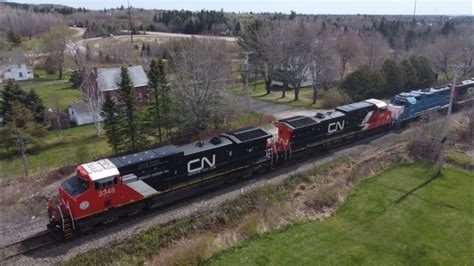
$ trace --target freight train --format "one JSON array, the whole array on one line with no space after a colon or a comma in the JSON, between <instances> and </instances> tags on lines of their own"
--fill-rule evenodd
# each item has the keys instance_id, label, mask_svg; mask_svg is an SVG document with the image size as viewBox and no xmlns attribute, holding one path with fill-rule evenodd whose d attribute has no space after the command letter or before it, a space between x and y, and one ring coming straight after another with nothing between
<instances>
[{"instance_id":1,"label":"freight train","mask_svg":"<svg viewBox=\"0 0 474 266\"><path fill-rule=\"evenodd\" d=\"M49 229L63 232L65 239L70 238L77 232L83 232L100 223L110 223L124 216L135 215L144 209L165 205L189 196L204 193L214 187L241 179L248 175L269 171L271 168L291 160L296 156L320 149L328 149L339 143L346 143L352 139L397 127L428 112L445 108L449 102L450 92L450 85L438 87L402 93L394 96L389 104L381 100L371 99L337 107L333 112L318 113L314 116L295 116L273 122L279 133L275 137L263 128L251 127L230 131L207 140L181 146L172 145L131 154L85 163L78 166L75 174L63 182L59 188L59 203L51 198L48 203ZM454 86L454 99L457 103L467 94L472 92L474 85L474 78L460 82Z\"/></svg>"}]
</instances>

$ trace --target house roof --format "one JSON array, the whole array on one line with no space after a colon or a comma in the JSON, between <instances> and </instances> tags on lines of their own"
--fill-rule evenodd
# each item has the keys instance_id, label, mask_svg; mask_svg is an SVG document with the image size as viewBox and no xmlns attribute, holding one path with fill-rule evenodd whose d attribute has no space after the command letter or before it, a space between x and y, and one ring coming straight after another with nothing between
<instances>
[{"instance_id":1,"label":"house roof","mask_svg":"<svg viewBox=\"0 0 474 266\"><path fill-rule=\"evenodd\" d=\"M117 85L120 81L121 68L117 67L118 68L105 68L97 70L97 83L100 91L110 91L119 89ZM128 66L128 72L134 86L135 87L145 86L148 85L148 79L146 74L142 66Z\"/></svg>"},{"instance_id":2,"label":"house roof","mask_svg":"<svg viewBox=\"0 0 474 266\"><path fill-rule=\"evenodd\" d=\"M23 64L27 63L27 59L24 53L23 52L11 51L1 51L0 54L0 65L22 64Z\"/></svg>"},{"instance_id":3,"label":"house roof","mask_svg":"<svg viewBox=\"0 0 474 266\"><path fill-rule=\"evenodd\" d=\"M76 103L73 103L68 107L74 111L76 115L90 115L90 111L87 103L85 102L80 102Z\"/></svg>"}]
</instances>

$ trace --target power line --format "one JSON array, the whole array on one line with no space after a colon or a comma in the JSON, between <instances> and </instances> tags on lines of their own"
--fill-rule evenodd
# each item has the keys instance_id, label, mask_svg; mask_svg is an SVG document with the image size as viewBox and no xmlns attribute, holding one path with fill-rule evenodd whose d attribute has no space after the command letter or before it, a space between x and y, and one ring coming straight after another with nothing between
<instances>
[{"instance_id":1,"label":"power line","mask_svg":"<svg viewBox=\"0 0 474 266\"><path fill-rule=\"evenodd\" d=\"M131 39L131 43L135 42L133 40L132 24L131 15L131 10L130 1L128 0L128 7L129 23L129 30Z\"/></svg>"}]
</instances>

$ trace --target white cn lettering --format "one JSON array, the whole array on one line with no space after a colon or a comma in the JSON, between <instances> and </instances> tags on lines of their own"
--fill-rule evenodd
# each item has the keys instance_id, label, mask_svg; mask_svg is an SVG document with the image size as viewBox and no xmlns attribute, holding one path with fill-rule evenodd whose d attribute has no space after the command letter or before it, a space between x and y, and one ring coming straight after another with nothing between
<instances>
[{"instance_id":1,"label":"white cn lettering","mask_svg":"<svg viewBox=\"0 0 474 266\"><path fill-rule=\"evenodd\" d=\"M330 123L328 127L328 133L334 133L340 130L343 130L345 122L344 119L341 123L341 121Z\"/></svg>"},{"instance_id":2,"label":"white cn lettering","mask_svg":"<svg viewBox=\"0 0 474 266\"><path fill-rule=\"evenodd\" d=\"M200 159L199 158L189 161L187 165L187 169L189 174L192 174L200 172L206 167L206 165L211 169L215 167L215 153L212 157L212 161L211 161L206 157L204 157Z\"/></svg>"}]
</instances>

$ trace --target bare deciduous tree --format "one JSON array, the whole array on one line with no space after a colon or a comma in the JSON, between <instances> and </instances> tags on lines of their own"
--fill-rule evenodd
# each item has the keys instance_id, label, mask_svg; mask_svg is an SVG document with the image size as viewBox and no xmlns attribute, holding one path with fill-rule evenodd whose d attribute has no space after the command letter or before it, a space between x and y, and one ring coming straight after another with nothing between
<instances>
[{"instance_id":1,"label":"bare deciduous tree","mask_svg":"<svg viewBox=\"0 0 474 266\"><path fill-rule=\"evenodd\" d=\"M88 108L89 112L92 117L95 127L97 136L101 136L101 124L102 118L101 114L102 110L102 106L105 100L105 98L103 94L98 87L93 84L89 84L93 82L90 78L86 77L82 85L81 86L83 95ZM90 73L90 75L94 73Z\"/></svg>"},{"instance_id":2,"label":"bare deciduous tree","mask_svg":"<svg viewBox=\"0 0 474 266\"><path fill-rule=\"evenodd\" d=\"M311 42L310 61L309 72L311 76L312 82L313 96L312 103L315 104L321 88L331 82L337 79L337 71L334 58L334 53L332 49L332 43L329 34L325 28L318 31L314 29Z\"/></svg>"},{"instance_id":3,"label":"bare deciduous tree","mask_svg":"<svg viewBox=\"0 0 474 266\"><path fill-rule=\"evenodd\" d=\"M170 64L175 76L173 80L173 86L176 103L175 110L179 124L182 129L189 130L193 133L197 133L207 128L210 121L221 108L226 105L225 98L227 83L230 77L230 62L226 49L226 44L212 39L197 39L193 38L188 40L184 40L178 44L173 51L169 51L171 55Z\"/></svg>"},{"instance_id":4,"label":"bare deciduous tree","mask_svg":"<svg viewBox=\"0 0 474 266\"><path fill-rule=\"evenodd\" d=\"M449 73L451 65L457 62L461 57L462 47L458 40L454 36L438 37L438 39L435 42L429 45L427 49L428 57L431 61L432 64L436 71L444 74L444 77L447 81L449 78Z\"/></svg>"},{"instance_id":5,"label":"bare deciduous tree","mask_svg":"<svg viewBox=\"0 0 474 266\"><path fill-rule=\"evenodd\" d=\"M382 64L384 60L388 55L390 49L388 43L380 33L376 32L368 32L363 36L363 40L364 44L361 48L365 58L365 62L370 68L374 69L378 69Z\"/></svg>"},{"instance_id":6,"label":"bare deciduous tree","mask_svg":"<svg viewBox=\"0 0 474 266\"><path fill-rule=\"evenodd\" d=\"M71 42L75 31L67 27L63 26L53 26L48 33L43 36L42 40L44 47L44 51L54 64L56 64L57 70L59 71L58 78L62 79L65 58L65 54L67 49L67 45Z\"/></svg>"},{"instance_id":7,"label":"bare deciduous tree","mask_svg":"<svg viewBox=\"0 0 474 266\"><path fill-rule=\"evenodd\" d=\"M350 31L345 31L338 34L336 39L335 50L339 57L340 61L340 79L342 79L347 71L348 65L360 52L360 44L361 40L357 33Z\"/></svg>"}]
</instances>

